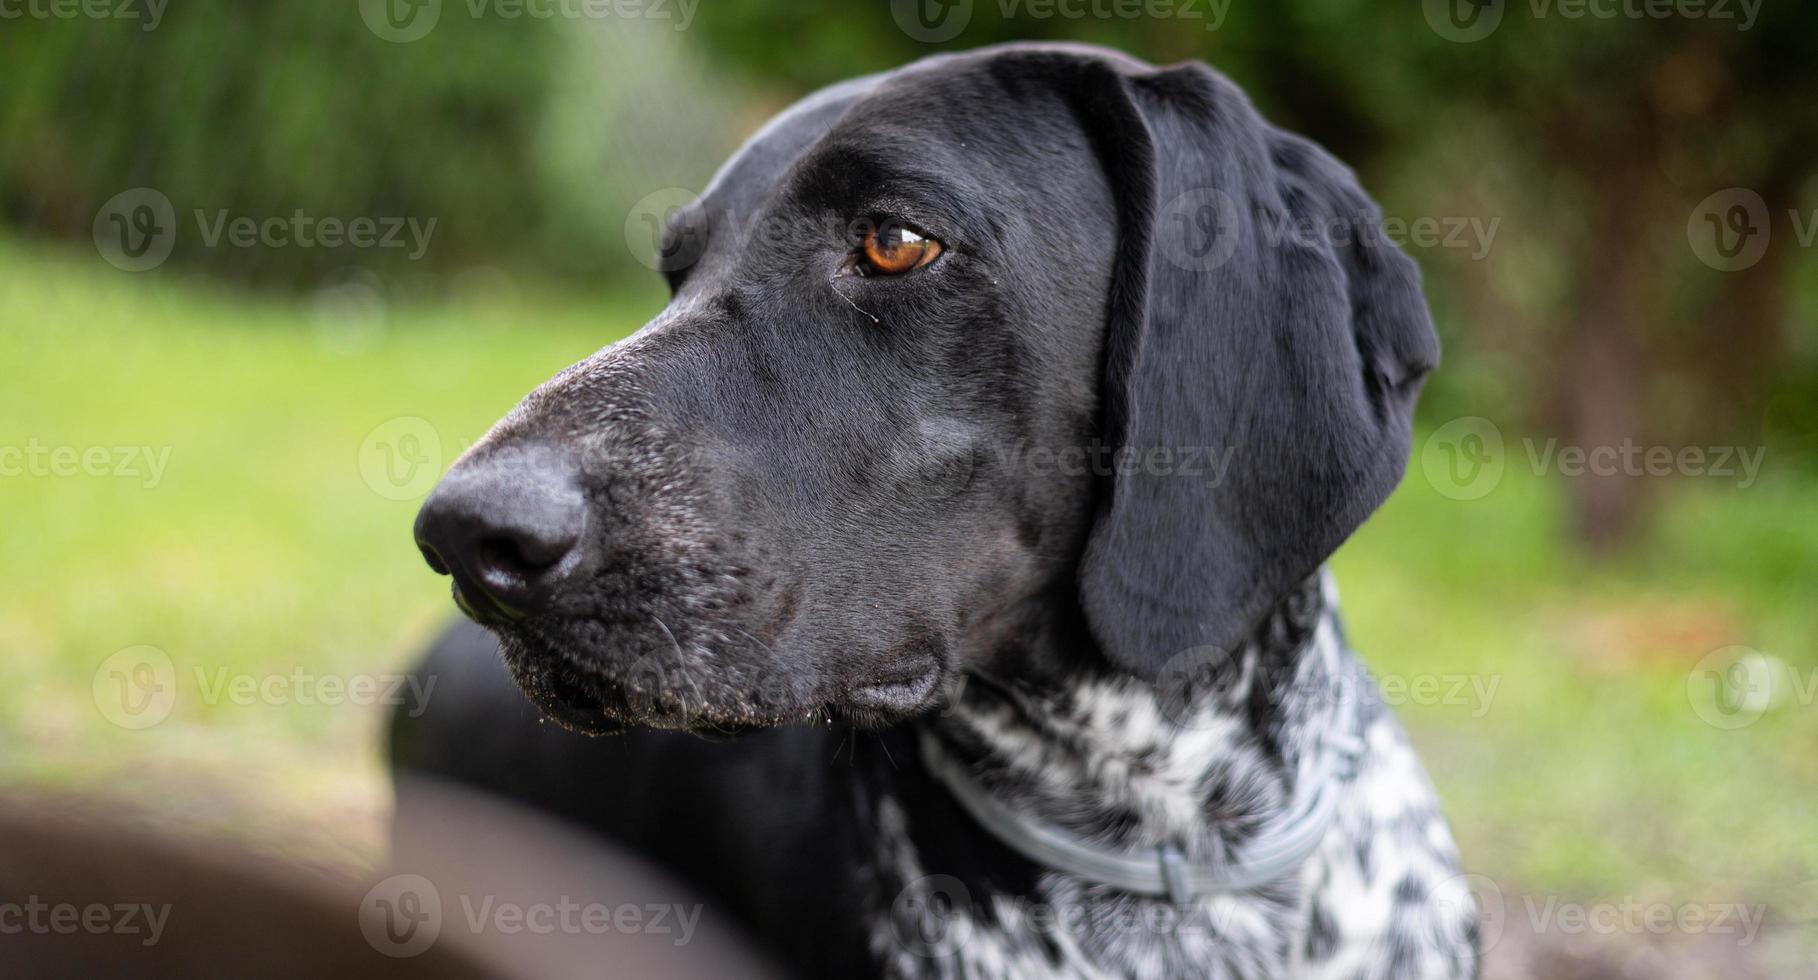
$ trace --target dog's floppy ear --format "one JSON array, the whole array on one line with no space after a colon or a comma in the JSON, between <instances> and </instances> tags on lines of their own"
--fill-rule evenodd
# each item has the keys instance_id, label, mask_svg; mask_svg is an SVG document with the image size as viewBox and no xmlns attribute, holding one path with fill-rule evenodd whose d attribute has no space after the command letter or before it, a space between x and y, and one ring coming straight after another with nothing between
<instances>
[{"instance_id":1,"label":"dog's floppy ear","mask_svg":"<svg viewBox=\"0 0 1818 980\"><path fill-rule=\"evenodd\" d=\"M1118 450L1078 574L1083 606L1095 638L1113 665L1151 679L1171 657L1197 647L1234 650L1278 600L1317 568L1389 494L1403 475L1411 443L1411 413L1424 376L1438 361L1438 346L1414 263L1380 235L1380 213L1347 169L1315 145L1266 125L1236 87L1201 64L1167 69L1099 61L1075 97L1117 195L1119 224L1102 385L1104 436Z\"/></svg>"}]
</instances>

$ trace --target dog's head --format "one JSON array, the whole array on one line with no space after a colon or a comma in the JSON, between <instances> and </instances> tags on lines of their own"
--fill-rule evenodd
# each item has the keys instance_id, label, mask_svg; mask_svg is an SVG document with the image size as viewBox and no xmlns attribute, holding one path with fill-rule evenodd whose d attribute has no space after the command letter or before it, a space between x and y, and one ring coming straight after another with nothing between
<instances>
[{"instance_id":1,"label":"dog's head","mask_svg":"<svg viewBox=\"0 0 1818 980\"><path fill-rule=\"evenodd\" d=\"M1413 400L1438 351L1413 263L1377 235L1378 213L1348 171L1315 146L1265 125L1236 88L1200 64L1158 69L1098 48L1018 45L944 57L830 88L783 113L728 162L699 202L673 215L662 254L674 299L647 327L541 385L453 468L420 513L417 541L467 613L496 630L519 682L559 721L595 731L635 722L706 731L826 716L884 725L930 708L962 668L1001 669L1069 649L1143 677L1190 648L1231 648L1286 590L1312 572L1394 487L1406 465Z\"/></svg>"}]
</instances>

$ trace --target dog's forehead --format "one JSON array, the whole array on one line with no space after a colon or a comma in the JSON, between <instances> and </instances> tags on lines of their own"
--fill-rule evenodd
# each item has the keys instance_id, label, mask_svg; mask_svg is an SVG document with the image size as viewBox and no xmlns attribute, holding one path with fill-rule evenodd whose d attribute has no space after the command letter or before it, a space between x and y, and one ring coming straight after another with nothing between
<instances>
[{"instance_id":1,"label":"dog's forehead","mask_svg":"<svg viewBox=\"0 0 1818 980\"><path fill-rule=\"evenodd\" d=\"M977 54L934 56L893 71L861 77L818 91L780 113L749 139L716 174L702 197L715 213L749 214L762 205L799 161L830 140L863 144L886 143L913 147L919 154L932 154L948 146L942 135L967 129L987 130L1028 114L1029 106L1013 107L991 94L999 88L993 67L1001 67L1004 58Z\"/></svg>"},{"instance_id":2,"label":"dog's forehead","mask_svg":"<svg viewBox=\"0 0 1818 980\"><path fill-rule=\"evenodd\" d=\"M778 114L747 140L717 172L702 195L716 209L747 211L769 192L802 154L822 137L855 102L875 89L888 75L879 74L853 79L815 92Z\"/></svg>"}]
</instances>

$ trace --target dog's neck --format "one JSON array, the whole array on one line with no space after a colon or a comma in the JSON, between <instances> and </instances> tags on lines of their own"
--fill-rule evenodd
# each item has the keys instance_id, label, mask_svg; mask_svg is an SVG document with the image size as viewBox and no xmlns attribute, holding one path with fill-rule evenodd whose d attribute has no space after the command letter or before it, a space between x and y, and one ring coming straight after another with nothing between
<instances>
[{"instance_id":1,"label":"dog's neck","mask_svg":"<svg viewBox=\"0 0 1818 980\"><path fill-rule=\"evenodd\" d=\"M1330 583L1316 575L1291 593L1263 620L1245 645L1228 656L1187 652L1151 682L1105 668L1034 686L975 671L930 730L993 796L1026 813L1101 845L1137 849L1175 842L1192 858L1218 863L1284 812L1294 791L1299 760L1322 725L1314 713L1337 709L1339 699L1321 696L1343 682L1336 674L1341 643Z\"/></svg>"}]
</instances>

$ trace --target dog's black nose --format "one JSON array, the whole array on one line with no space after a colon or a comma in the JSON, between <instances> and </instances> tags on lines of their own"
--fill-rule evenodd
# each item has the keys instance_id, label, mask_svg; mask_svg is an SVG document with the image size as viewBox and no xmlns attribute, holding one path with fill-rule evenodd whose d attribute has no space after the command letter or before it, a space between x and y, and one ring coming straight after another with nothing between
<instances>
[{"instance_id":1,"label":"dog's black nose","mask_svg":"<svg viewBox=\"0 0 1818 980\"><path fill-rule=\"evenodd\" d=\"M415 540L432 569L455 578L457 600L469 615L482 622L514 617L545 608L559 583L577 563L587 512L575 467L549 448L533 447L499 452L462 462L449 472L426 500L415 522Z\"/></svg>"}]
</instances>

